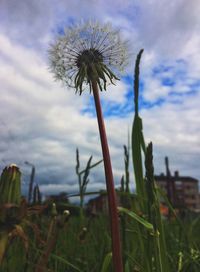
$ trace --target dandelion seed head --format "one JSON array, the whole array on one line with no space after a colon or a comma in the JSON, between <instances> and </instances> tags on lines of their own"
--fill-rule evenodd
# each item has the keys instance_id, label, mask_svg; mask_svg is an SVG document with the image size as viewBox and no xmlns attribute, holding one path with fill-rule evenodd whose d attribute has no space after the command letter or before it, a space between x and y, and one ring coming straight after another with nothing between
<instances>
[{"instance_id":1,"label":"dandelion seed head","mask_svg":"<svg viewBox=\"0 0 200 272\"><path fill-rule=\"evenodd\" d=\"M56 40L50 47L49 53L50 67L51 70L54 74L55 78L62 81L70 87L75 87L77 92L81 94L84 88L89 85L91 91L91 85L93 81L96 81L100 88L100 90L105 90L108 83L114 83L113 81L118 79L116 75L123 71L127 64L128 56L128 46L127 41L123 41L118 30L113 30L110 24L101 25L97 22L85 22L87 23L82 23L64 30L64 35L59 36Z\"/></svg>"}]
</instances>

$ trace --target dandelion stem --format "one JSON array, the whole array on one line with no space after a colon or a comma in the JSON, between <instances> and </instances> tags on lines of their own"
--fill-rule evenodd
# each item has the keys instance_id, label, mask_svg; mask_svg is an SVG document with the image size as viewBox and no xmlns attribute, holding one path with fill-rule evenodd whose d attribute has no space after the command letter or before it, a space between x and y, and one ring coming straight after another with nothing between
<instances>
[{"instance_id":1,"label":"dandelion stem","mask_svg":"<svg viewBox=\"0 0 200 272\"><path fill-rule=\"evenodd\" d=\"M103 156L106 181L108 200L110 219L110 220L112 243L113 263L115 272L123 272L123 268L121 250L120 238L119 225L118 215L116 201L116 196L115 192L113 175L108 145L106 133L103 116L101 106L98 87L96 80L92 82L92 87L96 109L97 116L100 136Z\"/></svg>"}]
</instances>

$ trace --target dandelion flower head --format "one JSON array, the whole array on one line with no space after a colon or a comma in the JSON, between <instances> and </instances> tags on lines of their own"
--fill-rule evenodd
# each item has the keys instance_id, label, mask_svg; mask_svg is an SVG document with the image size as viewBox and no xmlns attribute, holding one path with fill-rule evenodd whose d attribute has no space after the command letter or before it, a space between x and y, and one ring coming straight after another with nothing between
<instances>
[{"instance_id":1,"label":"dandelion flower head","mask_svg":"<svg viewBox=\"0 0 200 272\"><path fill-rule=\"evenodd\" d=\"M60 80L71 87L75 87L76 92L82 93L83 89L88 85L91 91L92 82L96 82L101 90L105 90L108 83L114 83L113 80L118 80L116 74L124 70L124 68L127 64L128 56L127 58L128 49L127 42L122 40L118 30L113 30L110 24L101 25L96 22L88 22L66 29L64 34L59 36L54 43L50 47L49 54L50 66L51 70L54 74L56 79Z\"/></svg>"}]
</instances>

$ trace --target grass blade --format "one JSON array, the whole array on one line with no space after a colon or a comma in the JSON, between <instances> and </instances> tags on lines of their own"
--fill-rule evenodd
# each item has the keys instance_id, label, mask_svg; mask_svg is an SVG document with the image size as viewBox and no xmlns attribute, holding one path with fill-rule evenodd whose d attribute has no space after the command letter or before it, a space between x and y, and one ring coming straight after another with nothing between
<instances>
[{"instance_id":1,"label":"grass blade","mask_svg":"<svg viewBox=\"0 0 200 272\"><path fill-rule=\"evenodd\" d=\"M153 225L147 221L143 218L139 216L135 213L133 211L129 211L128 209L122 207L118 207L118 210L121 212L126 214L137 221L138 222L144 226L149 230L152 230L153 232Z\"/></svg>"},{"instance_id":2,"label":"grass blade","mask_svg":"<svg viewBox=\"0 0 200 272\"><path fill-rule=\"evenodd\" d=\"M105 257L102 267L101 272L109 272L110 271L110 267L112 258L112 252L109 252Z\"/></svg>"}]
</instances>

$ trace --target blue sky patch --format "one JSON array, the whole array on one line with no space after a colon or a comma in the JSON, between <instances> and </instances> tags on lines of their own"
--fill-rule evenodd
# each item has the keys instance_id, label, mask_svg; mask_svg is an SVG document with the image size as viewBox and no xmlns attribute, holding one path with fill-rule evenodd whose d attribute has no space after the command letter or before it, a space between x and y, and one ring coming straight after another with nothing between
<instances>
[{"instance_id":1,"label":"blue sky patch","mask_svg":"<svg viewBox=\"0 0 200 272\"><path fill-rule=\"evenodd\" d=\"M165 77L161 79L161 81L162 85L166 86L170 86L171 87L175 85L176 83L174 79L174 78L169 77Z\"/></svg>"},{"instance_id":2,"label":"blue sky patch","mask_svg":"<svg viewBox=\"0 0 200 272\"><path fill-rule=\"evenodd\" d=\"M125 117L130 114L134 112L134 98L133 85L133 80L130 76L126 76L124 81L129 85L129 91L126 93L125 98L125 102L123 103L118 103L111 101L103 100L101 101L103 113L105 118L114 117ZM144 108L148 109L153 107L162 105L165 101L165 99L161 98L157 99L156 101L150 102L144 99L143 95L144 87L144 83L141 79L140 81L139 100L139 108L140 110ZM96 117L96 111L95 109L93 97L91 96L87 105L81 112L81 113L86 114L92 117Z\"/></svg>"}]
</instances>

